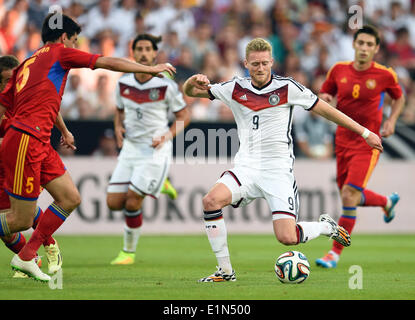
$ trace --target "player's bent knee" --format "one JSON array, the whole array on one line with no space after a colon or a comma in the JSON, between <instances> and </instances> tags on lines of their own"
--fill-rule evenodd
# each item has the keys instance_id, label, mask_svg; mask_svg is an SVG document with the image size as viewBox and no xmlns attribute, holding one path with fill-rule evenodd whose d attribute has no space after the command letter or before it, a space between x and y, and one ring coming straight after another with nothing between
<instances>
[{"instance_id":1,"label":"player's bent knee","mask_svg":"<svg viewBox=\"0 0 415 320\"><path fill-rule=\"evenodd\" d=\"M17 219L12 218L9 220L8 218L9 227L14 230L12 231L15 232L24 231L30 229L33 225L33 217L26 216L22 216Z\"/></svg>"},{"instance_id":2,"label":"player's bent knee","mask_svg":"<svg viewBox=\"0 0 415 320\"><path fill-rule=\"evenodd\" d=\"M298 241L296 234L286 233L284 234L276 234L276 237L279 242L287 246L294 245L295 245L299 242Z\"/></svg>"},{"instance_id":3,"label":"player's bent knee","mask_svg":"<svg viewBox=\"0 0 415 320\"><path fill-rule=\"evenodd\" d=\"M59 203L60 206L61 204L61 207L68 211L71 211L78 207L81 203L81 197L78 191L74 192L73 192L67 196L63 203Z\"/></svg>"},{"instance_id":4,"label":"player's bent knee","mask_svg":"<svg viewBox=\"0 0 415 320\"><path fill-rule=\"evenodd\" d=\"M125 204L125 198L121 198L117 197L107 196L107 200L106 198L108 208L111 210L121 210L124 208Z\"/></svg>"},{"instance_id":5,"label":"player's bent knee","mask_svg":"<svg viewBox=\"0 0 415 320\"><path fill-rule=\"evenodd\" d=\"M341 196L342 202L343 204L347 204L349 205L357 203L360 198L360 191L352 187L346 186L341 190Z\"/></svg>"},{"instance_id":6,"label":"player's bent knee","mask_svg":"<svg viewBox=\"0 0 415 320\"><path fill-rule=\"evenodd\" d=\"M132 196L127 196L127 198L125 204L125 209L128 211L136 211L140 209L144 198L140 197Z\"/></svg>"},{"instance_id":7,"label":"player's bent knee","mask_svg":"<svg viewBox=\"0 0 415 320\"><path fill-rule=\"evenodd\" d=\"M223 207L220 202L215 196L208 193L208 194L203 197L202 201L204 210L208 211L217 210L221 209Z\"/></svg>"}]
</instances>

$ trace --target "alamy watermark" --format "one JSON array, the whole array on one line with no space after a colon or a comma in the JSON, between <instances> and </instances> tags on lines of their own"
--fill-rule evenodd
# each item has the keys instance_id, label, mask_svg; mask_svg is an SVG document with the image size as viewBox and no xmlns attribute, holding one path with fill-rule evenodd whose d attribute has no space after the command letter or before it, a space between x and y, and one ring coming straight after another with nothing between
<instances>
[{"instance_id":1,"label":"alamy watermark","mask_svg":"<svg viewBox=\"0 0 415 320\"><path fill-rule=\"evenodd\" d=\"M361 266L357 265L351 265L349 269L348 273L353 275L349 278L348 287L349 285L349 289L356 290L354 289L359 289L359 290L363 289L363 270Z\"/></svg>"},{"instance_id":2,"label":"alamy watermark","mask_svg":"<svg viewBox=\"0 0 415 320\"><path fill-rule=\"evenodd\" d=\"M57 5L53 5L49 7L49 14L53 14L52 15L49 20L49 28L53 30L58 29L63 29L63 11L61 6Z\"/></svg>"},{"instance_id":3,"label":"alamy watermark","mask_svg":"<svg viewBox=\"0 0 415 320\"><path fill-rule=\"evenodd\" d=\"M357 5L353 5L349 7L348 12L351 16L349 18L348 23L348 27L353 30L360 29L363 27L363 9L361 6Z\"/></svg>"},{"instance_id":4,"label":"alamy watermark","mask_svg":"<svg viewBox=\"0 0 415 320\"><path fill-rule=\"evenodd\" d=\"M61 267L56 273L51 276L51 278L48 283L49 288L53 290L58 289L63 289L63 271Z\"/></svg>"}]
</instances>

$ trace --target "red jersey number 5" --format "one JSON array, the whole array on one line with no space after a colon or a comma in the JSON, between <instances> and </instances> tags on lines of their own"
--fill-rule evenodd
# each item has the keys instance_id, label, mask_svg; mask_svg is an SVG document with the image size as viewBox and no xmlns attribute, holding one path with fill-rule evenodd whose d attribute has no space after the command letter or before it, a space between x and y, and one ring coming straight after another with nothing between
<instances>
[{"instance_id":1,"label":"red jersey number 5","mask_svg":"<svg viewBox=\"0 0 415 320\"><path fill-rule=\"evenodd\" d=\"M34 62L37 57L38 56L35 56L26 61L24 65L22 70L18 73L17 77L16 88L17 93L21 91L26 84L28 80L30 73L29 66Z\"/></svg>"}]
</instances>

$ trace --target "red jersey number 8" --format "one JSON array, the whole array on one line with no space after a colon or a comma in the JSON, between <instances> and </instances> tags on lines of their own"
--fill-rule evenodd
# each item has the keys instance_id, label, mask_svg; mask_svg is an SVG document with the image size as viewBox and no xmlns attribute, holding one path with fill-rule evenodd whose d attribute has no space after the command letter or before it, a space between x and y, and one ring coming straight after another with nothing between
<instances>
[{"instance_id":1,"label":"red jersey number 8","mask_svg":"<svg viewBox=\"0 0 415 320\"><path fill-rule=\"evenodd\" d=\"M30 73L30 71L28 67L33 63L37 57L35 56L26 61L26 62L23 67L23 69L19 72L17 76L16 89L17 93L21 91L26 84L28 80Z\"/></svg>"},{"instance_id":2,"label":"red jersey number 8","mask_svg":"<svg viewBox=\"0 0 415 320\"><path fill-rule=\"evenodd\" d=\"M353 87L353 89L352 94L353 98L357 99L359 97L360 91L360 86L359 84L355 84Z\"/></svg>"}]
</instances>

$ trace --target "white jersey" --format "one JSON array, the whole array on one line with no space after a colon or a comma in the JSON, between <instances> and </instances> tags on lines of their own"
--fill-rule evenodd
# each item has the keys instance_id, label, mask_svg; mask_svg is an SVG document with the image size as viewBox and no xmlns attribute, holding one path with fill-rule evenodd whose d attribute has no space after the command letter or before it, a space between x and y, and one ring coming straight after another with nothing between
<instances>
[{"instance_id":1,"label":"white jersey","mask_svg":"<svg viewBox=\"0 0 415 320\"><path fill-rule=\"evenodd\" d=\"M311 91L292 79L273 75L269 83L262 88L258 88L253 85L249 77L244 78L236 77L229 81L212 85L209 91L212 99L219 99L229 106L233 113L237 126L240 146L234 160L235 164L258 169L264 169L293 168L294 159L292 134L293 108L298 105L309 111L318 101L318 97Z\"/></svg>"},{"instance_id":2,"label":"white jersey","mask_svg":"<svg viewBox=\"0 0 415 320\"><path fill-rule=\"evenodd\" d=\"M179 91L178 86L173 80L166 78L153 77L144 83L138 82L133 73L125 75L119 79L116 90L116 96L117 108L123 110L125 115L124 122L124 126L126 130L125 139L133 144L140 144L151 145L153 138L165 133L168 129L168 111L177 112L186 106L181 92Z\"/></svg>"}]
</instances>

